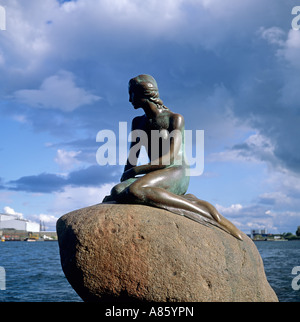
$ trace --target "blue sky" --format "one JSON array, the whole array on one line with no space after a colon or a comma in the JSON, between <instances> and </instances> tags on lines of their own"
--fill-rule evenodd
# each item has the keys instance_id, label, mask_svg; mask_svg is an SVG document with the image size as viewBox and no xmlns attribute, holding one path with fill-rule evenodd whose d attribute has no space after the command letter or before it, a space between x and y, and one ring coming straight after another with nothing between
<instances>
[{"instance_id":1,"label":"blue sky","mask_svg":"<svg viewBox=\"0 0 300 322\"><path fill-rule=\"evenodd\" d=\"M292 0L108 0L80 0L67 2L54 0L0 0L0 4L6 9L6 31L0 31L0 134L0 212L21 214L24 218L35 221L43 220L49 230L54 230L57 219L67 212L101 202L102 198L119 179L123 168L118 166L100 167L96 161L96 152L100 145L96 140L97 133L103 129L118 130L119 122L128 122L142 111L134 111L128 101L127 85L130 78L143 73L151 74L156 78L164 104L185 117L186 130L205 130L205 155L204 174L191 178L189 192L216 205L222 214L248 234L251 229L266 228L272 233L295 232L300 223L300 151L299 147L300 127L299 89L300 85L300 32L292 29L292 8L300 4Z\"/></svg>"}]
</instances>

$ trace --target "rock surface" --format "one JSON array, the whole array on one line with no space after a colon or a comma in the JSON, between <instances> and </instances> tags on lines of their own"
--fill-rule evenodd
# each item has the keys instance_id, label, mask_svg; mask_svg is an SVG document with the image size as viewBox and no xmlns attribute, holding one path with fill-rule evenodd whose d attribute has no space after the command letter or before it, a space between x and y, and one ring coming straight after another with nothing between
<instances>
[{"instance_id":1,"label":"rock surface","mask_svg":"<svg viewBox=\"0 0 300 322\"><path fill-rule=\"evenodd\" d=\"M229 301L278 301L277 297L267 281L262 260L254 243L244 233L242 242L218 228L204 226L184 217L176 215L164 210L138 205L100 204L72 212L60 218L57 224L62 268L70 284L84 301L92 301L105 302L109 301L124 302L135 301L178 302Z\"/></svg>"}]
</instances>

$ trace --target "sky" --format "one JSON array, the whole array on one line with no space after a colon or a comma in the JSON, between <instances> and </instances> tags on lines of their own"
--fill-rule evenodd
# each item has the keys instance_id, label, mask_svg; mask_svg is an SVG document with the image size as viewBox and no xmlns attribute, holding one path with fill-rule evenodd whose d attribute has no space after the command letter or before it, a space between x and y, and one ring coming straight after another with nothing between
<instances>
[{"instance_id":1,"label":"sky","mask_svg":"<svg viewBox=\"0 0 300 322\"><path fill-rule=\"evenodd\" d=\"M129 126L133 117L143 114L141 110L134 110L128 100L128 80L140 74L150 74L157 80L162 100L171 110L184 116L186 130L204 130L204 170L201 176L192 176L188 192L215 205L221 214L247 234L252 229L266 229L272 233L295 232L300 224L300 108L299 104L300 72L300 31L292 28L292 9L300 3L293 0L76 0L70 1L44 0L0 0L0 5L6 9L6 30L0 30L0 212L19 215L26 219L37 222L43 220L48 230L54 230L57 219L68 212L99 203L121 177L124 166L116 165L100 166L96 160L96 153L102 143L96 142L97 132L110 129L118 134L119 122L128 122Z\"/></svg>"}]
</instances>

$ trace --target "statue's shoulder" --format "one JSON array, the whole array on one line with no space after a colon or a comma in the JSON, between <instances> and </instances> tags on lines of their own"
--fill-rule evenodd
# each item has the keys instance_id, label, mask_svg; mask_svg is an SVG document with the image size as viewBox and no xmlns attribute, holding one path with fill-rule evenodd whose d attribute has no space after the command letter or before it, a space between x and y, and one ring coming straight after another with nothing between
<instances>
[{"instance_id":1,"label":"statue's shoulder","mask_svg":"<svg viewBox=\"0 0 300 322\"><path fill-rule=\"evenodd\" d=\"M172 113L171 120L172 118L172 123L173 127L179 129L184 127L185 123L184 118L181 114L177 113Z\"/></svg>"},{"instance_id":2,"label":"statue's shoulder","mask_svg":"<svg viewBox=\"0 0 300 322\"><path fill-rule=\"evenodd\" d=\"M133 131L135 129L143 129L146 123L146 119L147 119L145 115L141 115L143 116L138 116L133 118L132 123L132 127Z\"/></svg>"}]
</instances>

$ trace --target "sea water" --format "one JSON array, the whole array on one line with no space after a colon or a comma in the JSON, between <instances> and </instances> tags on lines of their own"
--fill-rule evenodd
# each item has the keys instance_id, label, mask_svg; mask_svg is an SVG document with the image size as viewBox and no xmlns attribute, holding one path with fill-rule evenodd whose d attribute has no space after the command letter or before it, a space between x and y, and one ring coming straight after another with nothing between
<instances>
[{"instance_id":1,"label":"sea water","mask_svg":"<svg viewBox=\"0 0 300 322\"><path fill-rule=\"evenodd\" d=\"M300 283L300 280L292 285L293 280L300 274L300 241L260 241L255 243L263 260L265 270L268 281L277 295L280 302L300 302L300 292L295 285ZM296 267L299 267L299 272L295 275L292 270Z\"/></svg>"},{"instance_id":2,"label":"sea water","mask_svg":"<svg viewBox=\"0 0 300 322\"><path fill-rule=\"evenodd\" d=\"M72 288L65 277L60 264L59 247L57 241L15 242L9 242L0 243L0 266L5 269L6 281L6 289L0 292L0 302L55 302L82 301L77 294Z\"/></svg>"},{"instance_id":3,"label":"sea water","mask_svg":"<svg viewBox=\"0 0 300 322\"><path fill-rule=\"evenodd\" d=\"M0 302L77 302L82 301L69 284L61 268L58 243L51 240L51 242L8 242L0 243L0 266L5 273L5 290L0 290ZM269 282L281 302L300 302L300 290L293 289L291 281L298 276L291 274L294 267L300 266L300 241L277 242L265 241L255 243L263 259L266 275Z\"/></svg>"}]
</instances>

